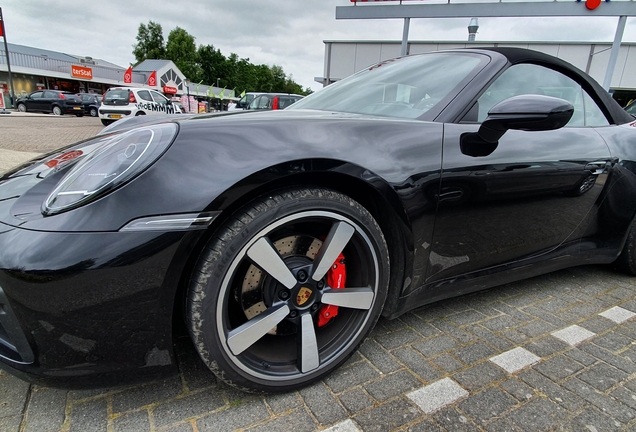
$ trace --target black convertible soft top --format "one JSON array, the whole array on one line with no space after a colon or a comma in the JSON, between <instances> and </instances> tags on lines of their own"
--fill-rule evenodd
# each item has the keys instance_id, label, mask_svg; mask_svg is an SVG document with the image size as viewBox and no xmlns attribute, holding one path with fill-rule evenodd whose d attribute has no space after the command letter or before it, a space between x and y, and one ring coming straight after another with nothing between
<instances>
[{"instance_id":1,"label":"black convertible soft top","mask_svg":"<svg viewBox=\"0 0 636 432\"><path fill-rule=\"evenodd\" d=\"M555 57L541 52L521 48L503 47L486 47L477 49L488 51L492 51L497 52L505 56L511 64L524 63L532 63L546 66L559 71L581 83L584 88L603 110L613 124L621 124L633 122L634 118L624 110L620 106L599 84L585 73L571 64Z\"/></svg>"}]
</instances>

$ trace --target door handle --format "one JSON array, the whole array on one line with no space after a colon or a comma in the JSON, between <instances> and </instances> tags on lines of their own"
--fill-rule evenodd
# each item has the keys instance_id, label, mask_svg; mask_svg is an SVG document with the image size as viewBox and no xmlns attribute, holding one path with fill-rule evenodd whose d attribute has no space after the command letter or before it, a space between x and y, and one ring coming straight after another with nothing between
<instances>
[{"instance_id":1,"label":"door handle","mask_svg":"<svg viewBox=\"0 0 636 432\"><path fill-rule=\"evenodd\" d=\"M585 166L585 170L590 171L592 175L598 175L603 174L606 170L608 165L608 161L597 161L599 162L594 162L590 163Z\"/></svg>"}]
</instances>

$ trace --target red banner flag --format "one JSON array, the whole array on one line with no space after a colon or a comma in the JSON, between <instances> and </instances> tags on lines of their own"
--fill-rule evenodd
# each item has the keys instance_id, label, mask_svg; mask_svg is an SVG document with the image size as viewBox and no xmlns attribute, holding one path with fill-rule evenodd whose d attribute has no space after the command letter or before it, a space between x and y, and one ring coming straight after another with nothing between
<instances>
[{"instance_id":1,"label":"red banner flag","mask_svg":"<svg viewBox=\"0 0 636 432\"><path fill-rule=\"evenodd\" d=\"M148 85L152 87L156 87L157 83L156 71L153 71L148 79Z\"/></svg>"},{"instance_id":2,"label":"red banner flag","mask_svg":"<svg viewBox=\"0 0 636 432\"><path fill-rule=\"evenodd\" d=\"M133 83L132 82L132 64L126 71L124 74L124 83L129 84Z\"/></svg>"},{"instance_id":3,"label":"red banner flag","mask_svg":"<svg viewBox=\"0 0 636 432\"><path fill-rule=\"evenodd\" d=\"M4 24L2 20L0 20L0 37L4 37Z\"/></svg>"}]
</instances>

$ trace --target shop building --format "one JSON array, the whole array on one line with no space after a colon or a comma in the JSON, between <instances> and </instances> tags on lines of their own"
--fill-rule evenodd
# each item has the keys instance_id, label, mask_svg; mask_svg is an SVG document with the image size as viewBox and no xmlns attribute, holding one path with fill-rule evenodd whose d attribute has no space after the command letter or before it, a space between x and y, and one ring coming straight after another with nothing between
<instances>
[{"instance_id":1,"label":"shop building","mask_svg":"<svg viewBox=\"0 0 636 432\"><path fill-rule=\"evenodd\" d=\"M188 83L184 75L171 60L145 60L132 69L132 81L126 84L123 79L128 69L98 58L77 56L49 50L9 43L8 46L12 79L16 98L40 89L54 89L77 93L82 92L102 94L109 88L114 86L145 87L162 92L168 96L197 95L201 89L200 97L205 98L212 94L220 94L223 89ZM12 107L9 95L9 79L4 47L0 44L0 91L4 98L6 107ZM157 72L155 85L150 85L149 81L153 72ZM233 92L228 92L227 97L234 96Z\"/></svg>"}]
</instances>

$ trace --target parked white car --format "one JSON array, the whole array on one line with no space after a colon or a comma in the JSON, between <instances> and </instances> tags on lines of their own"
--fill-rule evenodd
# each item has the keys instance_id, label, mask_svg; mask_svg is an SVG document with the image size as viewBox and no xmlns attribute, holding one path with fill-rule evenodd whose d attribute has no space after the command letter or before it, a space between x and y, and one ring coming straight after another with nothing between
<instances>
[{"instance_id":1,"label":"parked white car","mask_svg":"<svg viewBox=\"0 0 636 432\"><path fill-rule=\"evenodd\" d=\"M174 104L167 98L158 92L145 88L115 87L108 90L104 95L102 100L102 104L99 109L99 116L102 123L106 126L119 119L131 116L158 114L178 114L182 113L178 105Z\"/></svg>"}]
</instances>

